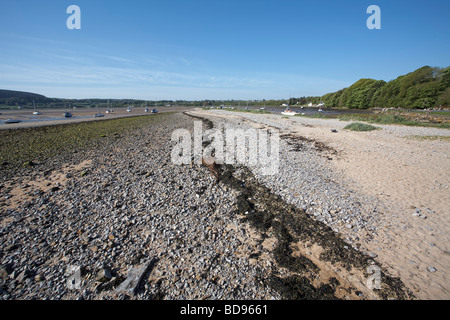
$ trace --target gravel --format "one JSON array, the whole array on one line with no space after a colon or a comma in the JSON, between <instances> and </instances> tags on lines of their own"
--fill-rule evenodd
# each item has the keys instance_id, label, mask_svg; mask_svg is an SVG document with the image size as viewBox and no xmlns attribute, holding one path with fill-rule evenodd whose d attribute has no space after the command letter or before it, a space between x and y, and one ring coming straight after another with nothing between
<instances>
[{"instance_id":1,"label":"gravel","mask_svg":"<svg viewBox=\"0 0 450 320\"><path fill-rule=\"evenodd\" d=\"M218 186L206 168L198 165L175 165L170 162L170 151L175 144L170 140L172 131L178 128L193 128L193 119L181 114L175 114L172 119L138 131L115 142L74 158L73 164L86 158L93 160L92 167L82 172L71 172L64 187L52 188L45 192L36 187L26 188L25 194L29 200L16 207L1 210L0 240L0 285L3 299L198 299L206 297L213 299L277 299L280 295L259 281L273 271L269 260L247 259L250 254L260 255L265 251L257 240L248 237L247 229L232 212L235 205L234 193L225 186ZM136 289L136 295L110 290L126 279L131 268L137 268L150 258L155 259L156 263ZM80 290L70 290L67 284L70 266L81 267ZM8 203L9 189L2 188L0 198L5 207ZM36 171L34 178L42 176L42 171ZM62 170L54 168L53 173L57 174Z\"/></svg>"}]
</instances>

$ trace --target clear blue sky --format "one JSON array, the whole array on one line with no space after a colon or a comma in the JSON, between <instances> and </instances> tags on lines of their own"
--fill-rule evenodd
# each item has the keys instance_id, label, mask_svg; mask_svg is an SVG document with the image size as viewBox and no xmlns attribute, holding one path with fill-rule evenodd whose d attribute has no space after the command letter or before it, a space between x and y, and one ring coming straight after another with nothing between
<instances>
[{"instance_id":1,"label":"clear blue sky","mask_svg":"<svg viewBox=\"0 0 450 320\"><path fill-rule=\"evenodd\" d=\"M185 99L190 100L215 99L274 99L325 94L348 86L361 78L371 78L388 81L425 65L444 67L450 66L450 1L446 0L340 0L291 1L273 0L207 0L112 1L100 0L24 0L10 1L2 0L0 7L0 88L36 92L50 97L77 98ZM70 30L66 27L67 7L73 4L81 7L81 30ZM370 30L366 27L367 7L374 4L381 8L381 30Z\"/></svg>"}]
</instances>

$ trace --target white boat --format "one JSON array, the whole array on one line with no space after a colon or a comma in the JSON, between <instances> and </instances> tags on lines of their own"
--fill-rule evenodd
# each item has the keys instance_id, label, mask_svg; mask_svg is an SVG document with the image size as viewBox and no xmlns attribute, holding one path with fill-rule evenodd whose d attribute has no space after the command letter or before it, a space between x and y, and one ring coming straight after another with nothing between
<instances>
[{"instance_id":1,"label":"white boat","mask_svg":"<svg viewBox=\"0 0 450 320\"><path fill-rule=\"evenodd\" d=\"M33 115L40 115L41 114L37 109L36 111L36 107L33 99L33 103L34 109Z\"/></svg>"},{"instance_id":2,"label":"white boat","mask_svg":"<svg viewBox=\"0 0 450 320\"><path fill-rule=\"evenodd\" d=\"M298 113L292 110L288 109L287 109L280 114L288 116L294 116L298 114Z\"/></svg>"}]
</instances>

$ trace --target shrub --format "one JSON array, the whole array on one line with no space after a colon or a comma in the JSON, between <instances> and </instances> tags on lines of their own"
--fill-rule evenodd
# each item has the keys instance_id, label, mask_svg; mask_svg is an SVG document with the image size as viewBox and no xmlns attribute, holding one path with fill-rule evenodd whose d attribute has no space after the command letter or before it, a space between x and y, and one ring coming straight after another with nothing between
<instances>
[{"instance_id":1,"label":"shrub","mask_svg":"<svg viewBox=\"0 0 450 320\"><path fill-rule=\"evenodd\" d=\"M352 131L371 131L379 129L381 129L374 126L366 124L358 123L354 123L350 124L343 128Z\"/></svg>"}]
</instances>

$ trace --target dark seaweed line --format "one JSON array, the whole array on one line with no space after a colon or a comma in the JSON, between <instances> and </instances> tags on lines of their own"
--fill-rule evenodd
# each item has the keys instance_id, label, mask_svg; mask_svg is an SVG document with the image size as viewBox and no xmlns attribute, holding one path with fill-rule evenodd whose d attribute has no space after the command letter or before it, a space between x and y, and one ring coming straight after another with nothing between
<instances>
[{"instance_id":1,"label":"dark seaweed line","mask_svg":"<svg viewBox=\"0 0 450 320\"><path fill-rule=\"evenodd\" d=\"M321 300L326 299L337 299L335 292L339 282L333 278L329 279L329 284L323 284L317 288L312 285L310 279L319 272L319 268L312 261L303 256L292 256L291 244L295 243L300 240L305 242L309 241L320 245L324 250L320 257L324 261L328 261L333 264L339 262L349 270L353 267L365 271L370 264L368 257L347 244L339 235L323 223L310 217L302 210L287 203L268 188L261 184L247 167L240 166L241 178L235 176L238 167L230 165L220 165L220 182L230 187L238 192L237 203L238 208L235 214L247 213L245 220L266 236L269 230L273 230L277 238L277 247L273 250L274 257L279 266L283 267L296 274L285 278L272 274L271 278L266 280L266 284L280 293L283 298L288 300L305 299ZM414 298L412 294L398 278L393 278L387 275L385 270L381 270L382 289L374 291L383 299L409 299ZM214 126L212 121L199 116L195 116L185 113L187 115L205 121L209 130ZM256 208L265 208L260 211ZM312 141L304 139L308 142L316 142Z\"/></svg>"}]
</instances>

